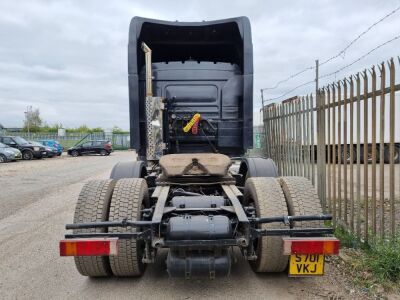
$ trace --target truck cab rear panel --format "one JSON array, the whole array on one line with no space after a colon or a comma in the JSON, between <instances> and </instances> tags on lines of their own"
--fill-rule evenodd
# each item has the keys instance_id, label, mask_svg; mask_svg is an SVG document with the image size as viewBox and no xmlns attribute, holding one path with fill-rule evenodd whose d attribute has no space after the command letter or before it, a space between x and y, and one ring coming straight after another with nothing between
<instances>
[{"instance_id":1,"label":"truck cab rear panel","mask_svg":"<svg viewBox=\"0 0 400 300\"><path fill-rule=\"evenodd\" d=\"M144 54L140 47L142 41L152 49L153 89L153 93L170 101L171 116L175 111L178 118L190 118L192 112L197 111L202 112L205 120L210 127L214 126L215 130L206 130L191 141L175 135L175 131L166 131L164 139L167 143L171 142L168 153L210 151L209 139L221 153L236 156L244 154L248 148L252 148L253 86L253 60L250 23L246 17L204 22L171 22L134 17L131 23L129 36L128 57L131 147L137 151L139 156L145 156L146 140L145 130L146 126L145 111L145 89L144 78L145 63ZM177 147L176 139L185 141Z\"/></svg>"}]
</instances>

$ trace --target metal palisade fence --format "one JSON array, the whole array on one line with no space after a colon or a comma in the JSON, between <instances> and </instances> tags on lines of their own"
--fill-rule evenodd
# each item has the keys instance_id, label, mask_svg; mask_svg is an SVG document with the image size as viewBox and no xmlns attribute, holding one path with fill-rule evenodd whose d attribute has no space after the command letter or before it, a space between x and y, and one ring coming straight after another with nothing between
<instances>
[{"instance_id":1,"label":"metal palisade fence","mask_svg":"<svg viewBox=\"0 0 400 300\"><path fill-rule=\"evenodd\" d=\"M282 176L304 176L310 179L317 188L321 203L326 212L332 213L334 223L346 228L360 239L367 242L371 237L378 236L382 238L393 237L399 233L400 221L400 84L396 82L396 66L399 70L398 63L392 60L320 88L317 94L291 98L279 103L275 103L263 107L266 155L274 159Z\"/></svg>"}]
</instances>

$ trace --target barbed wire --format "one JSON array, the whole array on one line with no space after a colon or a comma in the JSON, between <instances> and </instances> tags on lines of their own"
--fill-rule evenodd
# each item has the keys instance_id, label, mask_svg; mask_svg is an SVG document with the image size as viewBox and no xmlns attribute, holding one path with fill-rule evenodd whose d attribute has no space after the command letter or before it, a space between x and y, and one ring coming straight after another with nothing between
<instances>
[{"instance_id":1,"label":"barbed wire","mask_svg":"<svg viewBox=\"0 0 400 300\"><path fill-rule=\"evenodd\" d=\"M398 7L371 25L365 30L360 34L353 40L342 50L337 54L324 61L319 64L319 66L321 66L345 54L345 52L363 36L367 33L374 27L376 26L395 13L400 10L400 6L398 6Z\"/></svg>"},{"instance_id":2,"label":"barbed wire","mask_svg":"<svg viewBox=\"0 0 400 300\"><path fill-rule=\"evenodd\" d=\"M301 87L308 85L312 83L315 83L315 80L310 80L312 81L306 82L304 83L299 85L287 92L277 97L271 98L266 99L265 102L269 102L270 101L276 100L285 96L296 90Z\"/></svg>"},{"instance_id":3,"label":"barbed wire","mask_svg":"<svg viewBox=\"0 0 400 300\"><path fill-rule=\"evenodd\" d=\"M377 21L375 22L371 25L348 44L345 48L335 55L320 63L319 66L325 65L326 64L341 56L353 45L363 36L366 34L373 28L400 10L400 5L393 10ZM298 72L293 74L282 80L276 83L274 86L260 89L262 90L262 91L275 89L279 87L281 84L286 82L310 70L316 69L315 68L315 66L310 66L306 68L305 68Z\"/></svg>"},{"instance_id":4,"label":"barbed wire","mask_svg":"<svg viewBox=\"0 0 400 300\"><path fill-rule=\"evenodd\" d=\"M315 66L311 66L313 67L308 67L299 72L295 73L284 79L276 83L276 85L272 87L263 88L262 91L275 89L281 85L283 83L289 81L289 80L294 78L304 73L309 70L315 69Z\"/></svg>"},{"instance_id":5,"label":"barbed wire","mask_svg":"<svg viewBox=\"0 0 400 300\"><path fill-rule=\"evenodd\" d=\"M393 38L382 43L372 49L366 53L350 63L340 68L333 72L323 75L319 76L318 79L321 79L329 77L337 74L338 73L360 61L372 53L380 48L397 40L400 39L400 35L398 35ZM301 87L302 87L315 82L315 80L312 80L305 83L299 85L279 96L271 98L266 99L265 102L267 102L279 99L287 95Z\"/></svg>"},{"instance_id":6,"label":"barbed wire","mask_svg":"<svg viewBox=\"0 0 400 300\"><path fill-rule=\"evenodd\" d=\"M322 79L334 75L353 65L369 55L373 52L384 46L393 42L396 40L400 39L400 35L398 35L393 38L377 46L358 58L352 62L342 67L335 71L318 77L318 79Z\"/></svg>"}]
</instances>

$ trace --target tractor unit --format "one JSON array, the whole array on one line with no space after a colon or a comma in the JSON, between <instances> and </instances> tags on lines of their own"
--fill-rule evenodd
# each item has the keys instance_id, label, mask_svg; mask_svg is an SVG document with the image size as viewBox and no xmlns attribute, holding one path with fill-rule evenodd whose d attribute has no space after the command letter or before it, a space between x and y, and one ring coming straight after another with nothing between
<instances>
[{"instance_id":1,"label":"tractor unit","mask_svg":"<svg viewBox=\"0 0 400 300\"><path fill-rule=\"evenodd\" d=\"M253 54L250 22L246 17L200 22L173 22L134 17L130 23L128 55L130 127L131 148L136 150L138 157L136 161L118 163L111 172L110 179L90 181L84 185L77 202L73 223L65 226L70 231L60 243L60 256L74 256L77 271L86 276L141 276L148 264L154 263L157 253L166 252L166 268L169 275L188 279L202 277L215 278L229 275L236 255L248 260L254 272L282 272L287 270L290 276L322 275L324 271L324 256L338 254L339 241L332 236L332 228L323 225L333 217L324 213L313 186L305 177L279 177L275 164L271 159L245 156L253 141Z\"/></svg>"}]
</instances>

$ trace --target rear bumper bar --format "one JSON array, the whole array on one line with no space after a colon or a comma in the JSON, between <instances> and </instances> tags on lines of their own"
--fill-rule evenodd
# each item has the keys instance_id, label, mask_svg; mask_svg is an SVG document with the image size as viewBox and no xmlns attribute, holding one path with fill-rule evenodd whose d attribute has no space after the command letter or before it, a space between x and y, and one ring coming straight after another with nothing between
<instances>
[{"instance_id":1,"label":"rear bumper bar","mask_svg":"<svg viewBox=\"0 0 400 300\"><path fill-rule=\"evenodd\" d=\"M333 234L333 228L319 228L299 229L295 228L293 229L264 229L253 229L252 232L254 237L269 236L278 236L301 237L320 237L320 236ZM150 238L150 233L148 230L143 232L121 233L82 233L66 234L64 239L85 238L108 238L131 239L146 239ZM193 240L190 245L189 244L181 243L182 241L176 240L178 241L170 241L165 243L166 246L176 246L180 243L186 246L194 246L202 244L209 244L222 246L227 245L223 239L221 243L215 242L219 240L211 240L197 241ZM235 245L237 244L235 240L231 240L229 245Z\"/></svg>"}]
</instances>

